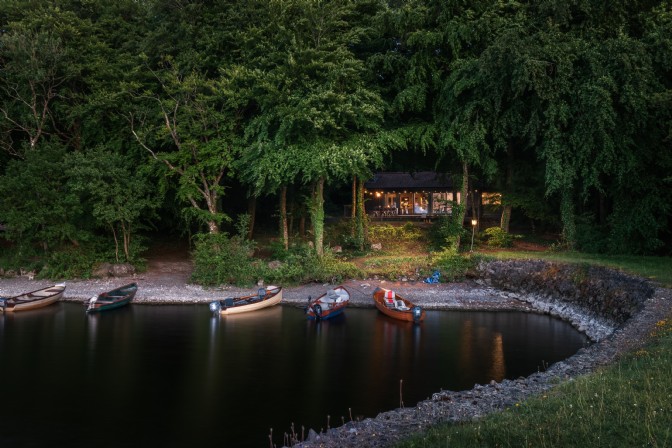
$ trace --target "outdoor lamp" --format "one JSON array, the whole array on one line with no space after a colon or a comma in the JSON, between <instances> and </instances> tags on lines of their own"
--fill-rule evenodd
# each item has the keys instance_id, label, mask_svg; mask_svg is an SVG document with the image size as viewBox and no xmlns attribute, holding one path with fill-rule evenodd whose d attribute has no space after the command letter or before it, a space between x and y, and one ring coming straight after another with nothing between
<instances>
[{"instance_id":1,"label":"outdoor lamp","mask_svg":"<svg viewBox=\"0 0 672 448\"><path fill-rule=\"evenodd\" d=\"M474 239L475 229L477 225L477 219L473 218L471 220L472 229L472 233L471 246L470 252L473 252L473 245Z\"/></svg>"}]
</instances>

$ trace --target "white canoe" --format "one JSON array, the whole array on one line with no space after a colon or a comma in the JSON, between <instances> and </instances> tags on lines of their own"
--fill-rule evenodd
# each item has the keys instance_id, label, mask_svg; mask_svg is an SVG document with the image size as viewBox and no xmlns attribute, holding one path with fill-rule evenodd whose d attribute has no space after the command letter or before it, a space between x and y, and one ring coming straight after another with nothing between
<instances>
[{"instance_id":1,"label":"white canoe","mask_svg":"<svg viewBox=\"0 0 672 448\"><path fill-rule=\"evenodd\" d=\"M211 302L209 306L212 312L224 315L236 314L253 311L276 305L282 301L282 287L271 286L259 290L256 294L234 298L228 298Z\"/></svg>"},{"instance_id":2,"label":"white canoe","mask_svg":"<svg viewBox=\"0 0 672 448\"><path fill-rule=\"evenodd\" d=\"M38 290L11 297L4 298L0 298L0 311L5 312L10 312L30 310L47 306L56 302L62 298L66 285L62 283Z\"/></svg>"}]
</instances>

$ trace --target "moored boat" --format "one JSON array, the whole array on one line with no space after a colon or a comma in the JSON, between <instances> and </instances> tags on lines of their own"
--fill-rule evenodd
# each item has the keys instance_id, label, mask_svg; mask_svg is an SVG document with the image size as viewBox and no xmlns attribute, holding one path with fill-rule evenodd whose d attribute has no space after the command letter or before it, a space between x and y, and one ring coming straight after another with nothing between
<instances>
[{"instance_id":1,"label":"moored boat","mask_svg":"<svg viewBox=\"0 0 672 448\"><path fill-rule=\"evenodd\" d=\"M11 297L0 297L0 311L5 312L25 311L50 305L61 299L66 287L65 283L61 283L37 290Z\"/></svg>"},{"instance_id":2,"label":"moored boat","mask_svg":"<svg viewBox=\"0 0 672 448\"><path fill-rule=\"evenodd\" d=\"M400 296L393 291L378 287L373 291L373 299L376 307L381 312L389 317L405 321L414 322L418 323L424 320L426 312L421 307L406 299Z\"/></svg>"},{"instance_id":3,"label":"moored boat","mask_svg":"<svg viewBox=\"0 0 672 448\"><path fill-rule=\"evenodd\" d=\"M135 297L138 287L137 283L131 283L93 297L89 301L86 311L87 313L100 312L118 308L126 305Z\"/></svg>"},{"instance_id":4,"label":"moored boat","mask_svg":"<svg viewBox=\"0 0 672 448\"><path fill-rule=\"evenodd\" d=\"M216 314L226 315L253 311L276 305L282 301L282 287L274 286L268 286L265 288L261 288L254 294L235 298L231 297L220 300L213 301L209 305L210 310Z\"/></svg>"},{"instance_id":5,"label":"moored boat","mask_svg":"<svg viewBox=\"0 0 672 448\"><path fill-rule=\"evenodd\" d=\"M313 300L309 297L309 303L306 309L307 318L313 320L323 320L332 318L342 314L349 302L350 295L346 288L342 286L338 286L333 289L328 290L326 293Z\"/></svg>"}]
</instances>

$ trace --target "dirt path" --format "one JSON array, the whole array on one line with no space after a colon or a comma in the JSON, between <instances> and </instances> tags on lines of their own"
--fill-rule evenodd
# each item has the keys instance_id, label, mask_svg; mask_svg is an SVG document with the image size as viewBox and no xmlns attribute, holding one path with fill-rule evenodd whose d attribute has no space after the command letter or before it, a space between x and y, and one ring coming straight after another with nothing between
<instances>
[{"instance_id":1,"label":"dirt path","mask_svg":"<svg viewBox=\"0 0 672 448\"><path fill-rule=\"evenodd\" d=\"M159 243L152 246L148 252L147 257L147 270L138 276L151 282L169 286L183 285L187 284L191 275L193 268L189 253L189 249L186 243L181 242L173 243Z\"/></svg>"}]
</instances>

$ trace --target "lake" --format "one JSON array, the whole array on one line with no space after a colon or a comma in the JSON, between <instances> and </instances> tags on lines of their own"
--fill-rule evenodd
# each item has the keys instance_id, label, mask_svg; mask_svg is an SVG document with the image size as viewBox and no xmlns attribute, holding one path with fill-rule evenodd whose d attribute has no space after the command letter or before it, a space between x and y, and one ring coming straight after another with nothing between
<instances>
[{"instance_id":1,"label":"lake","mask_svg":"<svg viewBox=\"0 0 672 448\"><path fill-rule=\"evenodd\" d=\"M0 316L0 379L4 385L2 393L0 447L95 447L205 446L268 447L271 427L275 445L282 446L284 433L294 424L295 431L340 426L343 420L368 418L403 405L409 407L439 391L471 389L476 384L529 375L572 355L589 341L568 324L552 317L519 312L464 312L428 311L425 322L419 325L395 321L372 309L349 308L342 317L322 322L307 321L302 310L284 305L237 316L213 317L206 305L134 305L97 315L86 315L82 304L60 303L42 309Z\"/></svg>"}]
</instances>

